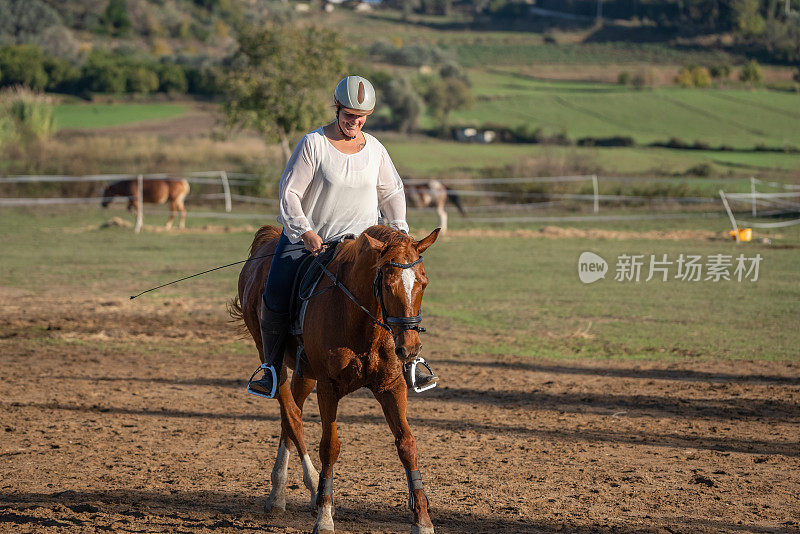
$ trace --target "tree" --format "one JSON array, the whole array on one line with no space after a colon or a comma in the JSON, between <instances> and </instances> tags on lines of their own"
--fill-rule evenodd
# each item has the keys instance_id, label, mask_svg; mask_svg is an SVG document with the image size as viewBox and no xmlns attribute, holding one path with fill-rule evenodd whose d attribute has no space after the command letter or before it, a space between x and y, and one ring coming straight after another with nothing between
<instances>
[{"instance_id":1,"label":"tree","mask_svg":"<svg viewBox=\"0 0 800 534\"><path fill-rule=\"evenodd\" d=\"M21 44L33 42L34 38L50 27L62 23L61 17L55 10L41 0L0 0L0 44Z\"/></svg>"},{"instance_id":2,"label":"tree","mask_svg":"<svg viewBox=\"0 0 800 534\"><path fill-rule=\"evenodd\" d=\"M747 83L760 84L763 80L763 75L762 70L757 61L751 60L741 70L739 77L740 81Z\"/></svg>"},{"instance_id":3,"label":"tree","mask_svg":"<svg viewBox=\"0 0 800 534\"><path fill-rule=\"evenodd\" d=\"M239 48L234 58L232 71L228 80L227 100L225 106L227 121L230 126L242 126L254 128L269 140L279 140L286 163L291 155L290 140L300 132L309 130L311 126L324 120L327 105L331 104L334 84L344 71L343 53L345 48L334 32L312 26L307 28L284 27L246 28L238 36Z\"/></svg>"},{"instance_id":4,"label":"tree","mask_svg":"<svg viewBox=\"0 0 800 534\"><path fill-rule=\"evenodd\" d=\"M449 116L452 111L468 107L472 104L473 98L470 89L464 81L458 78L449 77L436 80L431 83L426 94L427 100L427 105L430 112L436 119L439 124L441 134L445 135L449 128Z\"/></svg>"},{"instance_id":5,"label":"tree","mask_svg":"<svg viewBox=\"0 0 800 534\"><path fill-rule=\"evenodd\" d=\"M760 12L760 0L735 0L732 6L733 12L737 27L745 38L759 37L764 33L765 27L765 22Z\"/></svg>"},{"instance_id":6,"label":"tree","mask_svg":"<svg viewBox=\"0 0 800 534\"><path fill-rule=\"evenodd\" d=\"M0 79L0 85L6 86L17 85L22 85L35 90L44 90L48 82L48 77L45 67L45 57L42 51L38 46L30 45L0 46L0 69L2 69L2 79Z\"/></svg>"},{"instance_id":7,"label":"tree","mask_svg":"<svg viewBox=\"0 0 800 534\"><path fill-rule=\"evenodd\" d=\"M110 0L104 13L103 22L109 29L110 33L117 35L123 35L127 34L131 27L131 21L128 14L127 4L126 0Z\"/></svg>"},{"instance_id":8,"label":"tree","mask_svg":"<svg viewBox=\"0 0 800 534\"><path fill-rule=\"evenodd\" d=\"M383 95L383 100L390 109L393 121L399 130L404 133L408 133L416 130L418 121L422 110L422 101L410 82L406 78L399 77L393 79L386 84L386 88Z\"/></svg>"}]
</instances>

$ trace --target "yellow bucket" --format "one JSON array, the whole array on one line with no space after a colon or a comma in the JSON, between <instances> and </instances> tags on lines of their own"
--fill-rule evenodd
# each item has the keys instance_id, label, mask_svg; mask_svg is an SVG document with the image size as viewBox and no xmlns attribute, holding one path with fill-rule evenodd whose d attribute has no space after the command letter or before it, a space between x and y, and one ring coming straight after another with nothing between
<instances>
[{"instance_id":1,"label":"yellow bucket","mask_svg":"<svg viewBox=\"0 0 800 534\"><path fill-rule=\"evenodd\" d=\"M738 230L739 242L748 242L752 240L752 228L739 228ZM729 235L732 239L736 240L736 232L733 230L729 231Z\"/></svg>"}]
</instances>

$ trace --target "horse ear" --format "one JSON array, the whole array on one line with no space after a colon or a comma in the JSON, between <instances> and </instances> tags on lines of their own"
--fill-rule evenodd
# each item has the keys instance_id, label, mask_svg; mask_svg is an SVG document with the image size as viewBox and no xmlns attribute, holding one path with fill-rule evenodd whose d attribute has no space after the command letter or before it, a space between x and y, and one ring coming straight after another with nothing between
<instances>
[{"instance_id":1,"label":"horse ear","mask_svg":"<svg viewBox=\"0 0 800 534\"><path fill-rule=\"evenodd\" d=\"M421 254L435 242L440 232L441 228L437 228L426 237L416 243L417 251Z\"/></svg>"},{"instance_id":2,"label":"horse ear","mask_svg":"<svg viewBox=\"0 0 800 534\"><path fill-rule=\"evenodd\" d=\"M385 243L368 235L366 234L362 234L366 240L366 242L369 246L371 248L379 252L383 251L387 245Z\"/></svg>"}]
</instances>

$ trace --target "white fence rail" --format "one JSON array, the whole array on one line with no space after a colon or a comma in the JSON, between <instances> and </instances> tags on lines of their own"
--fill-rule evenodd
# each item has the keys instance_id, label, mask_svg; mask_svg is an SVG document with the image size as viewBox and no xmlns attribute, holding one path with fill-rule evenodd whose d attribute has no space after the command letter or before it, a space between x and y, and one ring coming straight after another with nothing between
<instances>
[{"instance_id":1,"label":"white fence rail","mask_svg":"<svg viewBox=\"0 0 800 534\"><path fill-rule=\"evenodd\" d=\"M674 179L617 177L599 177L595 175L493 178L479 179L441 179L442 183L450 187L449 191L463 197L487 199L488 203L468 206L469 211L477 213L499 212L509 214L504 216L469 217L468 223L555 222L668 219L718 216L722 213L674 213L631 215L598 215L600 203L636 203L723 204L736 229L735 210L729 204L748 202L752 216L773 216L800 211L800 185L782 183L750 178L750 193L724 193L720 190L720 196L699 197L653 196L614 194L600 194L600 182L622 183L635 181L658 182L674 182ZM0 185L9 184L75 182L108 182L129 179L143 179L184 178L192 184L219 185L223 190L219 193L194 194L199 198L224 200L226 213L204 212L193 212L193 216L205 218L248 219L258 218L259 214L231 214L233 201L277 208L277 200L232 193L231 186L252 185L258 176L241 173L230 173L223 170L195 172L180 175L161 173L141 175L125 174L107 174L83 176L22 176L0 177ZM568 183L569 182L592 182L592 194L528 192L460 188L457 186L510 186L522 184ZM92 204L103 200L95 196L84 198L0 198L0 207ZM594 216L562 216L512 215L508 213L561 207L570 201L592 201ZM775 228L800 224L800 219L786 221L737 221L745 225L760 228ZM409 179L404 182L409 185L428 184L430 179ZM784 190L780 192L756 192L756 185ZM542 202L518 202L538 199ZM517 202L501 202L511 198ZM410 207L410 214L419 211ZM758 213L758 204L763 206ZM722 178L720 182L730 181Z\"/></svg>"}]
</instances>

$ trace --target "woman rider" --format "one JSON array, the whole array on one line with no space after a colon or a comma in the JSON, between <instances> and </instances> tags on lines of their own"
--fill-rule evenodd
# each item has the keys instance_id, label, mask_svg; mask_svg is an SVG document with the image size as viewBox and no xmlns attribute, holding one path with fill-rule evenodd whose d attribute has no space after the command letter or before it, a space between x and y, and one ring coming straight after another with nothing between
<instances>
[{"instance_id":1,"label":"woman rider","mask_svg":"<svg viewBox=\"0 0 800 534\"><path fill-rule=\"evenodd\" d=\"M261 320L262 341L266 367L263 378L251 382L248 389L260 396L275 397L289 325L290 295L296 270L308 254L318 255L323 249L323 243L333 241L349 234L357 235L378 222L379 207L390 226L407 233L406 206L403 184L386 150L380 142L362 129L375 104L375 92L371 83L361 76L348 76L340 81L335 90L336 120L327 125L305 135L297 145L283 173L279 188L279 221L284 227L273 257L264 292ZM435 375L423 374L416 377L417 386L423 386L439 380Z\"/></svg>"}]
</instances>

